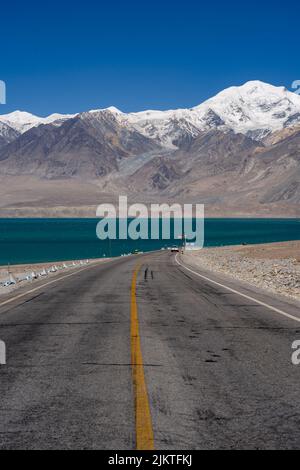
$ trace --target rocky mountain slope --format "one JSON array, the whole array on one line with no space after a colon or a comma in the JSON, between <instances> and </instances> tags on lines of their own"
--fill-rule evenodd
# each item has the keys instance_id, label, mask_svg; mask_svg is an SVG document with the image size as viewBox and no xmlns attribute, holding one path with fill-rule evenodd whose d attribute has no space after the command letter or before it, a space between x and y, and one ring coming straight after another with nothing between
<instances>
[{"instance_id":1,"label":"rocky mountain slope","mask_svg":"<svg viewBox=\"0 0 300 470\"><path fill-rule=\"evenodd\" d=\"M7 124L3 122L0 121L0 148L17 139L17 138L20 134L19 132L11 127Z\"/></svg>"},{"instance_id":2,"label":"rocky mountain slope","mask_svg":"<svg viewBox=\"0 0 300 470\"><path fill-rule=\"evenodd\" d=\"M33 127L18 138L0 150L0 173L9 175L30 174L43 178L69 178L76 177L96 179L118 169L118 161L142 153L161 149L158 145L150 139L140 134L133 128L121 126L110 111L105 111L91 113L84 113L73 118L66 120L58 126L56 122Z\"/></svg>"},{"instance_id":3,"label":"rocky mountain slope","mask_svg":"<svg viewBox=\"0 0 300 470\"><path fill-rule=\"evenodd\" d=\"M71 119L74 115L53 114L45 118L39 117L26 112L17 111L4 115L0 115L0 122L8 125L20 134L21 134L34 127L36 127L42 124L49 124L53 122L58 124L62 123L65 119Z\"/></svg>"}]
</instances>

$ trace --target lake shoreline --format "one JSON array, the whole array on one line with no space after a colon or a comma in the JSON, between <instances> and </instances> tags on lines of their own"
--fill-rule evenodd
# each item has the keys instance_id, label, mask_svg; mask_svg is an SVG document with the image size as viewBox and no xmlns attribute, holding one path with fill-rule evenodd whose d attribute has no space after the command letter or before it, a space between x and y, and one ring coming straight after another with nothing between
<instances>
[{"instance_id":1,"label":"lake shoreline","mask_svg":"<svg viewBox=\"0 0 300 470\"><path fill-rule=\"evenodd\" d=\"M186 230L182 225L179 234L172 220L169 234L165 237L162 228L162 223L156 237L151 237L151 220L148 221L146 237L136 239L128 234L125 238L120 238L118 232L118 219L115 226L115 239L99 239L97 235L97 225L100 219L0 219L0 266L45 263L58 263L62 260L109 258L131 253L137 250L141 252L152 252L175 245L181 246L183 242L182 234ZM204 237L205 247L216 246L250 245L257 244L300 240L300 219L224 219L214 218L204 220L204 234L202 230L202 224L198 231L196 239L200 245ZM195 219L193 225L191 230L195 230ZM127 229L129 231L130 218ZM185 232L188 238L189 232ZM194 232L189 234L195 236Z\"/></svg>"}]
</instances>

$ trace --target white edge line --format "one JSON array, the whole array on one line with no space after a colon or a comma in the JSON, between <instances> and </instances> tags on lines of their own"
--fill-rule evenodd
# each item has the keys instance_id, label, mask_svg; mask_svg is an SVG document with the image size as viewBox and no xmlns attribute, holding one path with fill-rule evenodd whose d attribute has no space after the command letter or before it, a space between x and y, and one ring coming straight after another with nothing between
<instances>
[{"instance_id":1,"label":"white edge line","mask_svg":"<svg viewBox=\"0 0 300 470\"><path fill-rule=\"evenodd\" d=\"M11 298L1 303L0 302L0 307L26 296L41 289L61 280L65 279L95 266L97 264L95 263L81 269L77 271L58 278L41 285L35 288L18 295ZM110 260L102 263L100 264L105 264L110 261Z\"/></svg>"},{"instance_id":2,"label":"white edge line","mask_svg":"<svg viewBox=\"0 0 300 470\"><path fill-rule=\"evenodd\" d=\"M215 281L205 276L200 274L193 270L189 268L177 260L178 255L176 255L175 258L176 263L188 271L189 271L195 275L208 281L233 293L243 297L256 303L269 309L274 311L279 314L300 323L300 318L296 317L268 304L258 300L252 297L242 293L225 285Z\"/></svg>"}]
</instances>

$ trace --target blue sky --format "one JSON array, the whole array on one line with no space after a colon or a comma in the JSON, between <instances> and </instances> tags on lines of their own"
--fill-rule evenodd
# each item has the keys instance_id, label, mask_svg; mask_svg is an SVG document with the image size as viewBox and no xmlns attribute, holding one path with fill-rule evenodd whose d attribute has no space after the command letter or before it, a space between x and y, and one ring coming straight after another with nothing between
<instances>
[{"instance_id":1,"label":"blue sky","mask_svg":"<svg viewBox=\"0 0 300 470\"><path fill-rule=\"evenodd\" d=\"M0 114L19 109L43 115L54 112L71 113L113 105L126 112L147 109L164 109L194 106L228 86L241 84L249 80L258 79L290 88L292 82L300 78L299 55L299 2L254 1L248 2L229 1L225 2L211 1L127 0L70 2L66 0L52 0L49 4L31 1L23 2L5 2L1 4L1 30L0 80L5 80L7 85L7 104L0 106Z\"/></svg>"}]
</instances>

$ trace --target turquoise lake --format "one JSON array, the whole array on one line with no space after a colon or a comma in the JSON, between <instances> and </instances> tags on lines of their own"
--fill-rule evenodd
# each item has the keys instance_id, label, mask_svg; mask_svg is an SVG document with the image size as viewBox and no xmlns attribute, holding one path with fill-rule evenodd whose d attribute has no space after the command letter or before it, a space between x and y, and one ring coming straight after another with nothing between
<instances>
[{"instance_id":1,"label":"turquoise lake","mask_svg":"<svg viewBox=\"0 0 300 470\"><path fill-rule=\"evenodd\" d=\"M100 241L96 235L96 227L99 219L0 219L0 265L54 261L78 259L95 258L106 256L117 256L138 249L142 251L152 251L174 244L180 244L179 239L167 241L163 240L113 241ZM281 241L300 240L300 219L205 219L205 246L217 246L241 244L252 244Z\"/></svg>"}]
</instances>

